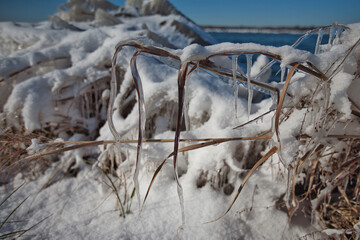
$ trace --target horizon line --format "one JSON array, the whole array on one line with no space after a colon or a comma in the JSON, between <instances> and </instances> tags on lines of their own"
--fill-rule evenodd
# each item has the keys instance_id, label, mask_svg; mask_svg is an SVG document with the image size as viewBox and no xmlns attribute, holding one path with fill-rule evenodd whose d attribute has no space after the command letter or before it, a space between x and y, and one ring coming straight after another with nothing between
<instances>
[{"instance_id":1,"label":"horizon line","mask_svg":"<svg viewBox=\"0 0 360 240\"><path fill-rule=\"evenodd\" d=\"M240 25L236 26L230 25L213 25L203 24L199 24L200 27L205 28L229 29L267 29L272 30L281 29L288 30L286 29L295 30L308 30L320 27L322 26L313 25L311 26L301 26L297 25L293 26L254 26Z\"/></svg>"}]
</instances>

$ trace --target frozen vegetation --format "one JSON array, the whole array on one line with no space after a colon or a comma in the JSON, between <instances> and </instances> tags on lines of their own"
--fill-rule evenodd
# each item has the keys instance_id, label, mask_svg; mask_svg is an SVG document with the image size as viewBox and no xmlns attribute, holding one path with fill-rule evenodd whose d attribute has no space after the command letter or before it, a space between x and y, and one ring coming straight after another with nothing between
<instances>
[{"instance_id":1,"label":"frozen vegetation","mask_svg":"<svg viewBox=\"0 0 360 240\"><path fill-rule=\"evenodd\" d=\"M0 107L1 111L0 210L0 238L49 239L323 239L358 239L360 235L360 173L360 46L360 24L325 26L308 32L291 46L274 47L255 44L216 43L209 35L165 0L128 0L124 7L118 7L105 0L69 0L47 21L36 23L0 22ZM311 34L319 36L313 52L298 50L297 46ZM280 82L269 82L270 75L280 75ZM329 34L329 42L323 42L323 34ZM279 65L279 72L273 72L273 65ZM247 64L239 64L241 57Z\"/></svg>"}]
</instances>

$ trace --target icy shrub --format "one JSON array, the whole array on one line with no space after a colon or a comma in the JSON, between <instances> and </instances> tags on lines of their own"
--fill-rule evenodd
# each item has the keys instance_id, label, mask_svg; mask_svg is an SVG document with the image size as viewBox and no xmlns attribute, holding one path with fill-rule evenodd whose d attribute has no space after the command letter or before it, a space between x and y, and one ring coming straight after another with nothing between
<instances>
[{"instance_id":1,"label":"icy shrub","mask_svg":"<svg viewBox=\"0 0 360 240\"><path fill-rule=\"evenodd\" d=\"M142 9L142 7L143 1L141 0L128 0L125 2L125 6L127 7L131 7L138 10L141 9Z\"/></svg>"},{"instance_id":2,"label":"icy shrub","mask_svg":"<svg viewBox=\"0 0 360 240\"><path fill-rule=\"evenodd\" d=\"M51 27L54 29L67 29L76 31L80 31L82 30L69 23L65 21L59 17L55 15L56 16L52 16L48 19L51 21Z\"/></svg>"},{"instance_id":3,"label":"icy shrub","mask_svg":"<svg viewBox=\"0 0 360 240\"><path fill-rule=\"evenodd\" d=\"M111 56L114 48L118 40L133 37L145 36L167 47L176 48L171 42L176 41L177 46L182 47L190 43L189 39L177 32L169 26L160 25L162 21L171 22L174 18L185 21L177 16L168 16L146 19L141 18L109 28L98 25L116 24L120 22L119 18L114 17L109 8L100 4L107 1L69 1L60 14L50 17L49 22L43 22L38 24L16 23L0 23L2 33L1 40L7 48L2 50L5 55L0 60L0 84L1 134L10 135L4 139L4 166L10 162L14 162L10 169L17 169L16 173L28 167L18 167L24 164L35 164L60 159L63 166L62 171L69 172L74 175L86 165L81 163L93 163L100 150L92 147L93 151L77 152L68 152L65 157L54 155L55 157L38 161L34 158L25 160L26 150L30 143L27 135L36 137L40 136L56 139L79 141L95 140L100 134L99 130L104 124L106 120L106 113L110 92L110 78ZM134 90L134 86L129 86L128 92L123 96L125 100L121 99L121 115L125 118L132 112L137 100ZM81 10L81 14L76 16L82 21L91 15L95 20L91 22L69 22L72 18L67 19L61 18L61 13ZM67 144L52 142L37 150L40 152L56 148ZM167 104L159 115L155 110L154 114L161 116L154 124L148 124L149 128L153 128L166 113ZM11 135L20 143L22 138L25 144L20 144L9 151L13 143ZM116 73L123 82L124 69L117 68ZM113 174L120 164L120 157L113 169L107 172ZM109 147L109 155L103 154L104 159L112 155L113 149ZM175 99L172 103L172 109L177 105ZM6 167L2 173L6 172L10 167ZM175 127L172 119L170 126ZM82 136L79 140L73 136ZM39 152L30 152L36 156ZM154 134L153 129L148 135ZM16 137L23 134L24 138ZM121 161L126 159L125 154ZM127 176L132 175L130 170ZM156 131L160 132L160 126ZM173 36L177 36L174 41Z\"/></svg>"},{"instance_id":4,"label":"icy shrub","mask_svg":"<svg viewBox=\"0 0 360 240\"><path fill-rule=\"evenodd\" d=\"M119 19L114 17L113 15L109 14L105 11L101 9L97 9L95 13L95 18L94 22L99 25L102 26L107 26L116 25L122 23Z\"/></svg>"},{"instance_id":5,"label":"icy shrub","mask_svg":"<svg viewBox=\"0 0 360 240\"><path fill-rule=\"evenodd\" d=\"M83 21L91 21L95 18L94 17L93 13L86 9L82 8L83 7L77 4L75 4L70 6L69 5L69 9L65 11L57 13L57 16L65 21L74 21L78 22Z\"/></svg>"},{"instance_id":6,"label":"icy shrub","mask_svg":"<svg viewBox=\"0 0 360 240\"><path fill-rule=\"evenodd\" d=\"M143 201L163 201L169 187L178 192L183 225L189 200L213 207L211 211L200 210L204 220L220 219L234 207L238 209L232 216L237 228L256 228L267 210L265 222L271 221L273 214L285 214L277 210L285 211L290 218L302 214L312 220L317 229L334 228L339 230L324 230L321 235L355 235L358 230L359 194L359 97L359 27L338 25L328 26L310 31L291 46L275 47L252 44L233 44L227 43L205 46L197 44L187 45L196 41L205 44L206 34L190 21L180 16L169 15L176 10L166 1L128 1L127 5L152 14L158 13L164 16L127 19L124 23L108 27L99 26L116 24L121 21L110 13L105 1L68 1L61 13L39 27L0 25L12 30L8 37L11 44L24 38L20 45L31 42L26 49L16 49L17 43L5 58L0 59L1 89L4 124L1 129L5 170L14 162L21 164L55 153L54 159L47 159L47 164L57 161L55 175L46 187L62 179L57 173L63 172L74 178L92 167L95 178L99 180L101 194L106 195L110 189L122 216L140 211ZM319 34L314 53L297 50L295 46L311 34ZM273 64L279 64L280 82L268 82ZM215 207L222 202L230 203L223 216ZM330 40L325 44L321 41L323 32L330 32ZM135 195L139 205L132 204ZM40 135L29 135L30 130ZM8 180L2 173L3 183ZM93 21L80 23L67 21ZM246 64L240 64L240 57Z\"/></svg>"},{"instance_id":7,"label":"icy shrub","mask_svg":"<svg viewBox=\"0 0 360 240\"><path fill-rule=\"evenodd\" d=\"M150 15L157 14L164 15L168 15L172 14L179 15L180 12L168 1L166 0L150 0L152 1L148 1L142 4L142 14L145 15Z\"/></svg>"},{"instance_id":8,"label":"icy shrub","mask_svg":"<svg viewBox=\"0 0 360 240\"><path fill-rule=\"evenodd\" d=\"M136 138L133 122L135 115L138 119L138 139L137 155L127 158L134 171L134 182L137 189L136 179L142 166L141 154L144 143L140 140L145 137L168 136L169 129L175 133L173 152L164 159L155 172L145 196L145 200L155 179L168 158L173 157L174 173L181 205L183 210L183 190L178 176L196 170L198 172L197 187L202 188L208 181L216 189L224 187L224 194L231 194L243 169L251 168L243 181L225 214L229 211L242 190L251 173L273 155L273 160L281 166L278 172L285 171L284 181L287 188L284 199L278 202L288 213L291 218L299 209L300 203L306 202L307 209L303 209L319 226L326 227L332 226L331 220L319 220L328 217L326 197L334 194L333 189L338 188L344 199L350 198L356 201L359 186L358 171L360 166L358 156L358 135L350 133L359 131L359 122L357 118L360 109L347 93L350 85L355 86L358 77L359 65L353 66L358 59L359 34L351 31L345 31L343 39L351 35L358 40L334 44L341 42L339 36L345 28L335 25L317 30L329 29L330 33L338 31L337 38L330 37L329 44L324 47L319 43L322 53L313 54L287 47L276 48L250 44L223 44L206 47L192 45L182 50L173 51L151 45L147 42L134 40L119 44L113 59L115 67L117 54L128 46L140 49L132 56L123 84L129 86L133 82L132 92L136 92L139 111L137 116L135 105L131 114L119 119L119 101L114 104L116 92L112 92L109 116L109 127L117 142L129 137ZM252 101L255 90L271 95L275 101L267 107L261 107L262 111L270 110L262 116L269 122L257 123L249 121L230 134L231 138L221 139L195 140L206 133L206 128L211 127L213 132L228 133L237 119L221 114L221 120L217 118L221 111L217 104L225 107L228 116L231 110L216 97L226 86L217 85L213 92L214 96L209 97L203 88L207 78L213 78L195 72L197 68L215 73L234 87L235 101L235 112L238 116L238 82L247 88L247 110L249 118L252 114ZM236 138L236 133L254 136L252 140L258 139L271 140L256 144L242 143L225 147L233 154L216 153L209 147L206 154L208 158L206 166L196 164L200 156L185 155L185 160L180 153L230 141L245 140ZM276 62L259 57L253 66L252 59L253 54L260 54L281 62L282 82L269 85L259 79L269 79L269 66ZM247 63L245 74L238 65L237 56L246 55ZM153 62L149 55L155 56L171 67L160 64L163 70L157 71L159 63ZM192 139L203 143L180 146L179 140L190 141ZM177 112L173 111L172 98L176 101L171 93L177 96ZM173 93L173 83L177 75L177 92ZM272 125L267 115L274 111ZM354 228L355 219L345 228ZM176 123L170 124L171 119L176 119ZM289 69L285 80L285 68ZM151 152L151 148L147 147L143 150ZM223 56L234 56L232 60ZM263 100L259 104L266 104L267 100ZM115 83L111 89L118 89ZM352 206L358 208L357 202ZM186 135L192 138L185 140ZM250 154L244 153L247 148ZM168 113L164 114L164 106ZM120 91L119 97L125 92ZM255 124L257 129L251 129ZM332 205L339 204L339 200Z\"/></svg>"},{"instance_id":9,"label":"icy shrub","mask_svg":"<svg viewBox=\"0 0 360 240\"><path fill-rule=\"evenodd\" d=\"M94 20L94 14L98 10L108 11L113 10L117 10L119 7L106 0L68 0L68 2L60 6L59 9L60 10L57 14L62 20L69 21L90 21ZM103 19L105 16L103 12L99 12L100 16L98 16L98 20L102 16ZM109 16L107 16L108 22L109 20Z\"/></svg>"}]
</instances>

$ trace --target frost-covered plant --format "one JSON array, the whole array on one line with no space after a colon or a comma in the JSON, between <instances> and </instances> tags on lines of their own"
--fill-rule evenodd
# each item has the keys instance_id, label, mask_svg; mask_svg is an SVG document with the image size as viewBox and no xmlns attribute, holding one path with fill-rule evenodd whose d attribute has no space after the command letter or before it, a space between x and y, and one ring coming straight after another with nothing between
<instances>
[{"instance_id":1,"label":"frost-covered plant","mask_svg":"<svg viewBox=\"0 0 360 240\"><path fill-rule=\"evenodd\" d=\"M186 82L193 71L199 68L219 75L223 78L232 79L235 97L237 96L237 81L242 82L248 89L249 112L251 111L252 91L259 90L273 95L277 101L272 128L267 132L273 140L268 146L268 151L254 166L244 179L228 209L225 214L229 211L252 172L276 152L281 163L288 173L288 189L285 200L285 204L290 218L298 208L299 201L295 191L295 187L302 178L304 172L310 177L305 184L308 190L304 198L300 201L311 200L312 208L312 217L317 212L319 205L324 199L340 182L346 178L352 179L359 166L357 153L349 155L335 171L333 163L339 160L338 156L341 152L340 148L350 139L358 144L358 135L348 135L344 130L339 134L335 134L344 121L350 124L343 129L353 123L356 127L358 122L350 110L353 101L346 93L352 81L357 81L359 65L354 67L353 61L349 60L351 56L358 58L358 47L360 39L355 42L351 41L349 45L341 51L331 51L333 42L340 42L339 34L344 30L343 26L332 25L328 27L317 29L319 35L315 50L315 55L285 48L275 48L256 45L244 45L224 44L217 46L204 47L193 45L188 47L181 51L173 51L152 45L142 41L128 41L119 44L113 58L113 68L116 67L117 54L125 47L129 46L137 49L130 61L131 72L138 98L138 109L139 113L137 159L135 165L134 180L136 188L141 152L142 140L145 130L145 112L145 104L141 80L136 62L137 57L141 55L155 56L165 63L178 69L178 109L173 152L165 158L157 169L151 182L145 198L148 194L151 186L163 165L168 158L173 157L175 178L178 185L178 191L181 205L183 209L182 188L178 179L177 158L179 152L183 152L229 141L242 139L210 139L202 143L179 148L180 135L183 118L187 123ZM282 80L285 75L285 69L288 65L290 70L283 86L280 84L276 87L256 81L275 61L281 61ZM251 76L251 58L252 54L260 54L275 59L268 64L255 76ZM108 119L110 128L116 140L120 143L121 135L116 130L112 119L113 111L113 105L116 94L116 78L113 74L112 81L112 89ZM237 57L241 55L246 55L248 64L245 75L237 65ZM326 29L330 30L329 44L320 46L322 32ZM323 177L314 182L314 175L320 161L321 164ZM321 61L320 51L329 51L323 54L333 54L332 60ZM337 80L348 82L338 88ZM227 58L217 59L224 56L234 56L232 62ZM354 145L350 144L348 149L354 149ZM310 196L315 189L316 195ZM293 45L295 46L300 42L302 38ZM183 224L186 217L182 216ZM327 175L333 175L328 180ZM358 182L354 188L358 189Z\"/></svg>"},{"instance_id":2,"label":"frost-covered plant","mask_svg":"<svg viewBox=\"0 0 360 240\"><path fill-rule=\"evenodd\" d=\"M182 189L180 176L195 168L197 177L193 184L200 188L209 183L216 190L223 190L226 195L231 195L240 176L243 180L226 212L230 210L252 173L269 159L280 167L275 171L284 175L287 182L286 195L276 203L291 216L302 210L313 216L314 223L325 223L325 228L334 227L335 219L329 218L332 207L337 206L333 213L346 206L353 216L358 212L359 132L359 101L355 89L359 89L359 42L358 30L339 25L333 25L311 31L291 46L273 47L251 44L221 44L205 47L194 44L182 49L174 50L157 45L147 38L124 41L117 46L112 65L111 92L107 91L110 78L96 75L90 83L79 84L78 78L61 75L53 88L54 95L52 100L59 109L68 109L69 113L50 123L60 125L52 128L67 141L49 143L43 147L56 148L30 156L26 160L45 155L85 147L101 145L95 152L96 164L106 176L105 181L117 196L122 215L127 212L124 202L130 207L135 191L140 205L139 176L151 170L155 172L147 190L146 199L155 180L167 168L166 161L173 157L173 175L178 187L179 197L182 203ZM254 116L253 100L256 92L268 95L269 99L261 101L266 112L239 124L241 110L246 107L249 118ZM318 41L315 47L315 54L294 49L309 34L318 34ZM84 155L79 151L63 158L66 168L74 170L81 166ZM266 83L272 65L280 63L280 83ZM228 107L217 104L214 99L225 105L232 101L220 101L230 93L234 95L234 111L220 111ZM217 87L216 97L210 97L202 85L213 87L210 83L221 82ZM192 157L194 150L208 148L209 152L200 152L211 161L197 163L202 157ZM356 217L345 224L335 228L353 228L351 233L355 234ZM205 129L214 126L218 135L224 133L226 137L204 135ZM110 96L110 105L106 123L99 131L98 126L105 121L105 106ZM322 34L327 31L331 32L328 44L321 44ZM212 148L226 145L227 152L218 154ZM100 135L98 141L85 141L87 136L96 137L98 130ZM161 142L173 142L173 148L159 146ZM95 66L100 69L110 64L106 60ZM237 63L239 58L245 59L246 64L241 66ZM68 134L77 133L79 138L69 139ZM86 76L91 76L95 69L89 69ZM71 59L80 60L80 56L73 54ZM148 156L141 160L142 151ZM341 200L335 198L340 192ZM205 84L196 85L200 80ZM246 101L240 100L239 93ZM43 78L33 82L43 82ZM251 144L247 140L257 140Z\"/></svg>"},{"instance_id":3,"label":"frost-covered plant","mask_svg":"<svg viewBox=\"0 0 360 240\"><path fill-rule=\"evenodd\" d=\"M142 7L143 1L141 0L128 0L125 2L125 6L127 7L131 7L137 9L137 10L142 9Z\"/></svg>"},{"instance_id":4,"label":"frost-covered plant","mask_svg":"<svg viewBox=\"0 0 360 240\"><path fill-rule=\"evenodd\" d=\"M125 2L125 6L129 8L132 8L136 10L142 15L152 15L156 14L163 15L169 15L171 14L180 15L184 16L167 0L152 0L148 1L138 0L128 0Z\"/></svg>"},{"instance_id":5,"label":"frost-covered plant","mask_svg":"<svg viewBox=\"0 0 360 240\"><path fill-rule=\"evenodd\" d=\"M99 10L107 11L112 10L117 10L119 7L106 0L68 0L68 2L58 7L59 11L57 14L60 18L66 21L90 21L94 19L94 14ZM104 15L104 13L100 11L97 15L101 14Z\"/></svg>"},{"instance_id":6,"label":"frost-covered plant","mask_svg":"<svg viewBox=\"0 0 360 240\"><path fill-rule=\"evenodd\" d=\"M5 54L11 54L0 60L0 100L1 118L7 119L1 129L1 134L4 134L4 152L15 143L11 139L14 134L24 135L23 140L16 139L20 144L6 155L10 155L18 150L22 154L31 143L31 139L27 138L28 132L36 131L40 134L54 139L58 137L64 140L69 140L76 135L82 135L81 140L94 140L98 137L100 127L106 122L106 110L109 97L111 57L113 47L119 39L132 35L137 36L145 35L156 41L162 40L163 44L174 47L169 41L171 36L160 36L156 33L161 26L160 22L169 18L157 19L151 28L143 27L144 23L135 24L131 23L120 24L116 29L106 28L96 32L93 28L93 23L101 25L101 17L92 23L84 23L78 27L77 23L69 23L54 15L51 22L51 30L47 24L42 28L32 28L33 25L5 23L0 26L4 31L3 37L10 41L17 42L26 49L20 47L11 53L0 51ZM136 101L130 87L130 96L125 96L129 100L122 105L124 116L129 114ZM75 166L80 166L76 156L69 156L69 162L64 169L73 171ZM183 36L178 36L174 41L181 45L188 44L190 40ZM116 72L121 80L124 69L118 68ZM2 158L12 162L16 157ZM91 25L90 29L83 29L81 27ZM51 150L57 144L48 146ZM85 159L93 156L83 155ZM75 1L70 4L81 4ZM170 21L175 17L169 16ZM32 43L25 47L28 42ZM21 170L15 166L14 169ZM25 145L20 143L25 141ZM97 12L101 11L101 7Z\"/></svg>"}]
</instances>

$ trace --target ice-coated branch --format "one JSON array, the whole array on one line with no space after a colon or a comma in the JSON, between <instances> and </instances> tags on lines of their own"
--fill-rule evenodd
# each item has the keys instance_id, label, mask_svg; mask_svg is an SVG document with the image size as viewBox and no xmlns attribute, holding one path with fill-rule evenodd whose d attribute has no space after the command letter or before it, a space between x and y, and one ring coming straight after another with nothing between
<instances>
[{"instance_id":1,"label":"ice-coated branch","mask_svg":"<svg viewBox=\"0 0 360 240\"><path fill-rule=\"evenodd\" d=\"M142 146L142 139L144 134L145 128L145 122L146 118L145 109L144 96L142 84L141 79L138 73L136 62L136 58L140 53L141 55L141 51L136 51L132 58L131 57L130 65L134 83L137 92L138 98L138 111L139 115L138 126L139 130L138 131L138 137L137 150L135 168L133 179L135 187L135 190L139 206L139 210L141 205L141 204L139 188L139 180L138 182L139 174L139 170L141 162Z\"/></svg>"}]
</instances>

